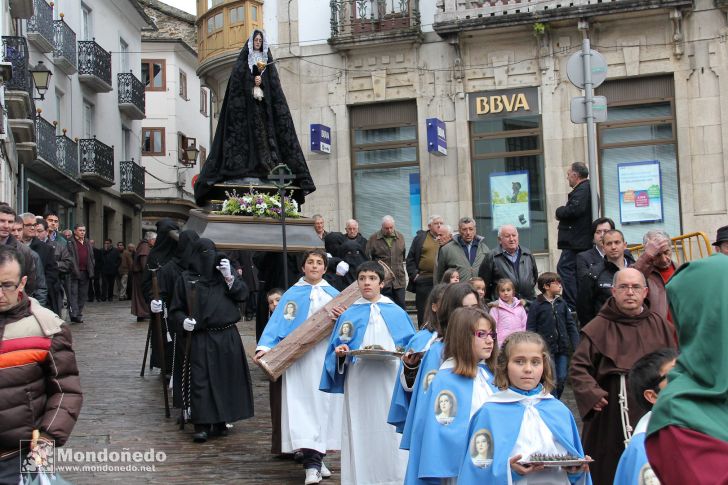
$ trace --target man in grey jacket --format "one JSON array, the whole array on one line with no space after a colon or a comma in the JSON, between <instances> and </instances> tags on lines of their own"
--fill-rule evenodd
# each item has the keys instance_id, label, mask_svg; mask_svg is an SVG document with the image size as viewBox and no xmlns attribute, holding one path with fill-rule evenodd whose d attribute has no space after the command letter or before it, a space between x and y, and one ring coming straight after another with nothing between
<instances>
[{"instance_id":1,"label":"man in grey jacket","mask_svg":"<svg viewBox=\"0 0 728 485\"><path fill-rule=\"evenodd\" d=\"M451 268L457 268L461 281L466 282L478 275L479 269L489 249L482 236L476 235L476 221L470 217L462 217L458 223L458 234L453 236L452 240L440 249L436 270L435 281L439 283L445 271Z\"/></svg>"},{"instance_id":2,"label":"man in grey jacket","mask_svg":"<svg viewBox=\"0 0 728 485\"><path fill-rule=\"evenodd\" d=\"M373 261L381 261L389 266L395 275L393 281L381 291L382 295L389 297L400 307L405 308L405 289L407 282L405 270L405 256L406 252L404 235L395 229L395 222L392 216L388 215L382 218L381 229L372 235L367 242L365 252L366 257Z\"/></svg>"}]
</instances>

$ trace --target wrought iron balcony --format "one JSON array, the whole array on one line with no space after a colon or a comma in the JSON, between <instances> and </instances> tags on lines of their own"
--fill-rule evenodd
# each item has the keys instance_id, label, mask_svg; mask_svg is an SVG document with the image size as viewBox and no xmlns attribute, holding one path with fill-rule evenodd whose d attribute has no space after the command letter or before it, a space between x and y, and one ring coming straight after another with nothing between
<instances>
[{"instance_id":1,"label":"wrought iron balcony","mask_svg":"<svg viewBox=\"0 0 728 485\"><path fill-rule=\"evenodd\" d=\"M36 118L36 128L37 138L38 158L37 162L44 162L46 164L57 168L56 127L51 123L43 118L39 114Z\"/></svg>"},{"instance_id":2,"label":"wrought iron balcony","mask_svg":"<svg viewBox=\"0 0 728 485\"><path fill-rule=\"evenodd\" d=\"M29 65L29 54L27 42L24 37L12 36L2 36L3 50L3 61L12 64L12 78L5 83L5 108L7 109L8 123L16 143L16 149L20 163L27 163L35 159L37 155L35 117L35 104L32 96L33 84L32 78L28 69Z\"/></svg>"},{"instance_id":3,"label":"wrought iron balcony","mask_svg":"<svg viewBox=\"0 0 728 485\"><path fill-rule=\"evenodd\" d=\"M145 202L145 172L144 168L132 161L120 161L120 192L123 199L127 200L131 203L143 205Z\"/></svg>"},{"instance_id":4,"label":"wrought iron balcony","mask_svg":"<svg viewBox=\"0 0 728 485\"><path fill-rule=\"evenodd\" d=\"M139 120L145 118L145 91L143 83L133 75L131 71L128 73L120 73L117 75L118 93L118 98L119 108L122 113L126 114L129 118Z\"/></svg>"},{"instance_id":5,"label":"wrought iron balcony","mask_svg":"<svg viewBox=\"0 0 728 485\"><path fill-rule=\"evenodd\" d=\"M331 36L328 42L336 48L349 48L361 45L370 45L374 43L389 44L396 42L417 42L421 40L419 5L419 0L330 0L331 14Z\"/></svg>"},{"instance_id":6,"label":"wrought iron balcony","mask_svg":"<svg viewBox=\"0 0 728 485\"><path fill-rule=\"evenodd\" d=\"M109 92L113 89L111 77L112 70L111 63L111 53L104 50L95 40L78 42L78 65L79 81L83 83L96 92Z\"/></svg>"},{"instance_id":7,"label":"wrought iron balcony","mask_svg":"<svg viewBox=\"0 0 728 485\"><path fill-rule=\"evenodd\" d=\"M106 187L114 185L114 155L113 148L97 140L95 136L92 139L79 139L80 166L80 176L82 180L96 187Z\"/></svg>"},{"instance_id":8,"label":"wrought iron balcony","mask_svg":"<svg viewBox=\"0 0 728 485\"><path fill-rule=\"evenodd\" d=\"M63 18L54 21L54 39L53 60L54 64L64 71L67 75L71 75L77 72L76 34L65 22Z\"/></svg>"},{"instance_id":9,"label":"wrought iron balcony","mask_svg":"<svg viewBox=\"0 0 728 485\"><path fill-rule=\"evenodd\" d=\"M67 136L65 134L56 136L56 153L57 165L60 170L76 180L79 176L79 152L78 143Z\"/></svg>"},{"instance_id":10,"label":"wrought iron balcony","mask_svg":"<svg viewBox=\"0 0 728 485\"><path fill-rule=\"evenodd\" d=\"M435 16L434 29L438 34L454 34L464 30L476 30L491 27L504 27L573 19L587 18L609 14L633 14L650 10L686 7L692 7L692 0L529 0L493 0L464 2L456 0L444 0L438 3L438 11Z\"/></svg>"},{"instance_id":11,"label":"wrought iron balcony","mask_svg":"<svg viewBox=\"0 0 728 485\"><path fill-rule=\"evenodd\" d=\"M44 0L34 0L34 14L27 22L27 39L37 47L42 52L47 53L53 50L54 31L53 18L53 7Z\"/></svg>"}]
</instances>

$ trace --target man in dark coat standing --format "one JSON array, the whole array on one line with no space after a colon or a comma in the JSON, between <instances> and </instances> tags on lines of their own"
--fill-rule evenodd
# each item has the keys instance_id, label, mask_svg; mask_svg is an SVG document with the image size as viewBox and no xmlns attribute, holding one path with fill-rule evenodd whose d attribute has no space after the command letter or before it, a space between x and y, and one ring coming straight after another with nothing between
<instances>
[{"instance_id":1,"label":"man in dark coat standing","mask_svg":"<svg viewBox=\"0 0 728 485\"><path fill-rule=\"evenodd\" d=\"M627 374L637 360L649 353L666 347L675 348L672 326L658 314L650 310L645 299L648 293L646 278L635 268L625 268L615 275L612 295L594 319L582 328L580 342L572 357L570 376L577 406L583 422L582 440L585 452L596 461L589 465L594 484L612 484L618 463L624 448L625 437L622 428L622 407L620 403L620 390L623 378L626 390L628 385ZM629 413L629 425L633 427L645 413L625 390Z\"/></svg>"},{"instance_id":2,"label":"man in dark coat standing","mask_svg":"<svg viewBox=\"0 0 728 485\"><path fill-rule=\"evenodd\" d=\"M57 293L60 287L58 266L55 256L53 248L41 241L36 236L37 232L36 225L37 224L35 215L31 213L25 213L21 215L23 222L22 242L38 255L42 265L46 282L47 296L44 306L54 311L57 315L61 315L59 303L57 299Z\"/></svg>"},{"instance_id":3,"label":"man in dark coat standing","mask_svg":"<svg viewBox=\"0 0 728 485\"><path fill-rule=\"evenodd\" d=\"M105 301L105 297L101 288L102 284L103 266L102 250L96 246L95 240L90 239L89 242L93 252L94 262L94 273L90 275L89 298L89 302L98 301Z\"/></svg>"},{"instance_id":4,"label":"man in dark coat standing","mask_svg":"<svg viewBox=\"0 0 728 485\"><path fill-rule=\"evenodd\" d=\"M190 390L184 401L184 406L191 409L191 420L195 425L194 442L205 442L209 435L227 435L226 423L253 417L253 401L251 381L242 341L236 324L240 319L239 304L247 298L248 290L243 281L233 273L229 260L217 253L213 242L208 239L200 239L194 243L190 266L177 281L169 314L171 324L191 334L191 348L183 379L183 391Z\"/></svg>"},{"instance_id":5,"label":"man in dark coat standing","mask_svg":"<svg viewBox=\"0 0 728 485\"><path fill-rule=\"evenodd\" d=\"M87 300L90 279L90 275L94 274L95 264L92 248L86 236L86 228L84 224L75 224L73 232L73 237L68 244L68 249L71 256L72 264L72 268L70 285L69 308L71 321L74 323L83 323L83 309Z\"/></svg>"},{"instance_id":6,"label":"man in dark coat standing","mask_svg":"<svg viewBox=\"0 0 728 485\"><path fill-rule=\"evenodd\" d=\"M113 301L115 283L118 273L121 260L121 255L117 249L113 247L111 238L104 241L104 246L102 252L102 288L102 298L109 302Z\"/></svg>"},{"instance_id":7,"label":"man in dark coat standing","mask_svg":"<svg viewBox=\"0 0 728 485\"><path fill-rule=\"evenodd\" d=\"M418 231L411 244L406 261L406 267L409 280L407 290L415 293L415 302L419 324L422 324L426 301L434 285L434 276L438 254L441 245L439 235L440 227L445 223L440 215L432 215L429 219L427 229Z\"/></svg>"},{"instance_id":8,"label":"man in dark coat standing","mask_svg":"<svg viewBox=\"0 0 728 485\"><path fill-rule=\"evenodd\" d=\"M499 228L498 233L499 246L487 254L480 267L478 274L484 281L487 286L486 297L490 297L494 301L498 299L497 282L501 279L507 278L513 282L517 297L532 301L535 297L535 288L538 278L538 270L535 258L528 248L520 246L518 230L512 225L504 225Z\"/></svg>"},{"instance_id":9,"label":"man in dark coat standing","mask_svg":"<svg viewBox=\"0 0 728 485\"><path fill-rule=\"evenodd\" d=\"M397 304L405 310L405 293L406 281L405 264L406 252L404 235L395 229L395 222L391 215L385 215L382 220L381 229L372 235L367 242L365 254L369 260L376 261L380 261L390 267L394 274L394 277L391 283L383 288L381 294L390 298Z\"/></svg>"},{"instance_id":10,"label":"man in dark coat standing","mask_svg":"<svg viewBox=\"0 0 728 485\"><path fill-rule=\"evenodd\" d=\"M131 294L131 313L137 317L137 322L141 322L149 318L149 309L144 292L144 281L148 258L152 248L156 244L157 234L151 231L146 234L144 239L139 242L135 251L132 269Z\"/></svg>"},{"instance_id":11,"label":"man in dark coat standing","mask_svg":"<svg viewBox=\"0 0 728 485\"><path fill-rule=\"evenodd\" d=\"M576 308L577 294L576 256L580 252L589 249L592 244L592 237L591 224L592 218L591 193L588 168L581 162L574 162L566 174L570 186L573 190L569 193L566 205L557 208L555 215L559 222L558 229L558 248L562 250L556 270L562 279L565 300L572 310Z\"/></svg>"}]
</instances>

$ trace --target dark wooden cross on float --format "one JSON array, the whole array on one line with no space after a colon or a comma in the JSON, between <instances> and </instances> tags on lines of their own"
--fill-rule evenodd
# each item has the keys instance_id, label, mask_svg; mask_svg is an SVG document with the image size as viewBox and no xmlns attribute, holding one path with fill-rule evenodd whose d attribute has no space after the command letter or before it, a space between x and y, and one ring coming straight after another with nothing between
<instances>
[{"instance_id":1,"label":"dark wooden cross on float","mask_svg":"<svg viewBox=\"0 0 728 485\"><path fill-rule=\"evenodd\" d=\"M283 273L284 281L284 289L288 289L288 268L286 230L285 200L284 202L285 189L291 185L295 179L289 167L285 164L279 164L270 171L268 177L277 188L281 204L281 218L282 240Z\"/></svg>"}]
</instances>

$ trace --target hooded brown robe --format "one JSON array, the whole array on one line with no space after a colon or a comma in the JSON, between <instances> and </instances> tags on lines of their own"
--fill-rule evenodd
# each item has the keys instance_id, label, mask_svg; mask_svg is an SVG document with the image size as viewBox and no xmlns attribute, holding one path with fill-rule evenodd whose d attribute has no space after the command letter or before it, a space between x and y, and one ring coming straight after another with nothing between
<instances>
[{"instance_id":1,"label":"hooded brown robe","mask_svg":"<svg viewBox=\"0 0 728 485\"><path fill-rule=\"evenodd\" d=\"M651 311L646 302L641 314L634 317L624 315L617 307L614 298L610 297L595 318L582 328L580 342L573 355L570 371L570 377L578 409L583 421L582 440L585 453L596 461L589 466L594 484L612 484L620 456L625 449L619 401L620 374L627 374L635 362L648 353L667 347L675 348L672 326L661 316ZM633 428L645 413L628 394L630 423ZM600 413L592 409L604 397L609 403Z\"/></svg>"}]
</instances>

